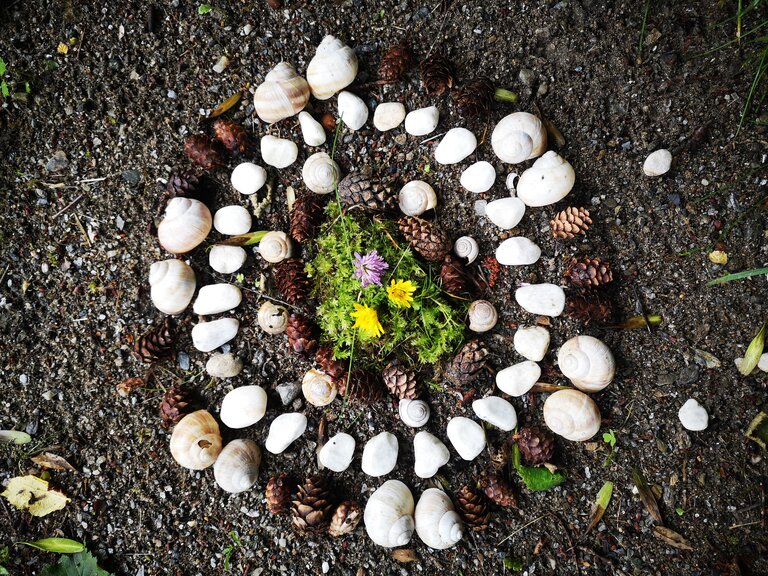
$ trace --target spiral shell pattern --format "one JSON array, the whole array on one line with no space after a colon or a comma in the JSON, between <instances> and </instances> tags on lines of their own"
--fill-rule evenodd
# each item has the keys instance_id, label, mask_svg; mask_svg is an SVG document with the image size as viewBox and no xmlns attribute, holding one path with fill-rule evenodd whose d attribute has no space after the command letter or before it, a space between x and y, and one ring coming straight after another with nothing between
<instances>
[{"instance_id":1,"label":"spiral shell pattern","mask_svg":"<svg viewBox=\"0 0 768 576\"><path fill-rule=\"evenodd\" d=\"M193 470L201 470L213 465L222 449L222 441L217 422L207 410L200 410L187 415L178 422L173 431L170 442L170 451L175 461L183 467Z\"/></svg>"},{"instance_id":2,"label":"spiral shell pattern","mask_svg":"<svg viewBox=\"0 0 768 576\"><path fill-rule=\"evenodd\" d=\"M463 236L458 238L454 244L454 252L457 256L466 260L467 264L471 264L479 256L479 246L475 239L469 236Z\"/></svg>"},{"instance_id":3,"label":"spiral shell pattern","mask_svg":"<svg viewBox=\"0 0 768 576\"><path fill-rule=\"evenodd\" d=\"M293 252L293 247L290 239L287 234L281 231L269 231L262 239L259 243L259 253L264 260L271 263L278 263L292 256Z\"/></svg>"},{"instance_id":4,"label":"spiral shell pattern","mask_svg":"<svg viewBox=\"0 0 768 576\"><path fill-rule=\"evenodd\" d=\"M286 309L269 301L265 301L259 309L257 318L260 326L266 333L274 335L282 333L286 330L288 319L288 313Z\"/></svg>"},{"instance_id":5,"label":"spiral shell pattern","mask_svg":"<svg viewBox=\"0 0 768 576\"><path fill-rule=\"evenodd\" d=\"M340 170L338 165L326 152L319 152L310 156L305 162L302 171L303 180L308 189L318 194L327 194L332 192L339 180L340 174Z\"/></svg>"},{"instance_id":6,"label":"spiral shell pattern","mask_svg":"<svg viewBox=\"0 0 768 576\"><path fill-rule=\"evenodd\" d=\"M424 426L428 422L430 415L430 409L428 404L422 400L402 399L399 403L398 409L401 420L408 426L414 428L418 428Z\"/></svg>"},{"instance_id":7,"label":"spiral shell pattern","mask_svg":"<svg viewBox=\"0 0 768 576\"><path fill-rule=\"evenodd\" d=\"M615 373L615 360L609 348L600 340L591 336L576 336L565 342L558 352L558 365L563 374L578 388L586 392L596 392L602 390L613 380Z\"/></svg>"},{"instance_id":8,"label":"spiral shell pattern","mask_svg":"<svg viewBox=\"0 0 768 576\"><path fill-rule=\"evenodd\" d=\"M496 324L498 320L498 314L493 304L486 300L478 300L471 303L468 311L469 321L469 329L475 332L482 333L491 330Z\"/></svg>"},{"instance_id":9,"label":"spiral shell pattern","mask_svg":"<svg viewBox=\"0 0 768 576\"><path fill-rule=\"evenodd\" d=\"M594 436L600 428L601 420L599 409L593 400L579 390L567 389L557 391L548 397L544 405L543 412L546 425L555 433L569 440L576 441L584 441Z\"/></svg>"}]
</instances>

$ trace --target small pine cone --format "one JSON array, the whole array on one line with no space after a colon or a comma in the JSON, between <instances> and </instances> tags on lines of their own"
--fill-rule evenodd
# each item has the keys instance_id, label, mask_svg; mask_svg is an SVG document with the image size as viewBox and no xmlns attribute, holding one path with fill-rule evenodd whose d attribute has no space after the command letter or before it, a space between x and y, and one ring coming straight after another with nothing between
<instances>
[{"instance_id":1,"label":"small pine cone","mask_svg":"<svg viewBox=\"0 0 768 576\"><path fill-rule=\"evenodd\" d=\"M359 173L351 173L341 180L338 187L340 203L344 209L359 208L366 211L375 212L394 210L397 204L396 198L389 188L380 183L372 182L367 175Z\"/></svg>"},{"instance_id":2,"label":"small pine cone","mask_svg":"<svg viewBox=\"0 0 768 576\"><path fill-rule=\"evenodd\" d=\"M465 344L459 352L448 365L445 371L445 377L455 385L461 385L472 381L485 366L488 350L482 342L478 340L471 340Z\"/></svg>"},{"instance_id":3,"label":"small pine cone","mask_svg":"<svg viewBox=\"0 0 768 576\"><path fill-rule=\"evenodd\" d=\"M526 427L521 429L513 437L519 448L523 458L530 466L536 466L549 462L552 458L554 451L554 442L552 436L537 427Z\"/></svg>"},{"instance_id":4,"label":"small pine cone","mask_svg":"<svg viewBox=\"0 0 768 576\"><path fill-rule=\"evenodd\" d=\"M274 268L276 286L283 297L289 304L303 304L309 297L311 289L311 282L305 270L305 265L303 261L299 259L287 259Z\"/></svg>"},{"instance_id":5,"label":"small pine cone","mask_svg":"<svg viewBox=\"0 0 768 576\"><path fill-rule=\"evenodd\" d=\"M578 234L585 234L592 223L588 210L580 207L569 207L556 215L554 219L550 221L550 226L553 236L557 238L568 239L572 239Z\"/></svg>"},{"instance_id":6,"label":"small pine cone","mask_svg":"<svg viewBox=\"0 0 768 576\"><path fill-rule=\"evenodd\" d=\"M187 156L193 163L197 164L206 170L212 170L217 168L223 164L222 156L216 144L209 139L205 134L197 134L188 136L185 142L184 151Z\"/></svg>"},{"instance_id":7,"label":"small pine cone","mask_svg":"<svg viewBox=\"0 0 768 576\"><path fill-rule=\"evenodd\" d=\"M500 476L494 473L490 473L482 476L478 482L478 486L489 500L502 507L517 507L517 501L511 486Z\"/></svg>"},{"instance_id":8,"label":"small pine cone","mask_svg":"<svg viewBox=\"0 0 768 576\"><path fill-rule=\"evenodd\" d=\"M243 126L233 121L229 120L220 119L215 121L213 125L214 136L230 153L244 153L248 146L249 137Z\"/></svg>"},{"instance_id":9,"label":"small pine cone","mask_svg":"<svg viewBox=\"0 0 768 576\"><path fill-rule=\"evenodd\" d=\"M602 301L594 295L569 295L566 300L565 315L588 326L592 322L602 323L610 322L613 317L613 308L609 301Z\"/></svg>"},{"instance_id":10,"label":"small pine cone","mask_svg":"<svg viewBox=\"0 0 768 576\"><path fill-rule=\"evenodd\" d=\"M310 319L300 314L293 313L289 317L286 328L286 332L290 349L295 353L300 355L309 356L315 351L318 345L317 336L317 327Z\"/></svg>"},{"instance_id":11,"label":"small pine cone","mask_svg":"<svg viewBox=\"0 0 768 576\"><path fill-rule=\"evenodd\" d=\"M344 501L334 510L330 523L329 530L330 536L339 537L351 533L356 529L362 517L362 510L359 504L355 501Z\"/></svg>"},{"instance_id":12,"label":"small pine cone","mask_svg":"<svg viewBox=\"0 0 768 576\"><path fill-rule=\"evenodd\" d=\"M167 198L181 197L199 199L201 184L201 175L193 171L181 170L172 175L168 180L166 186Z\"/></svg>"},{"instance_id":13,"label":"small pine cone","mask_svg":"<svg viewBox=\"0 0 768 576\"><path fill-rule=\"evenodd\" d=\"M293 239L300 243L311 240L315 238L319 229L323 212L325 196L312 193L307 193L299 196L294 203L290 215L290 234Z\"/></svg>"},{"instance_id":14,"label":"small pine cone","mask_svg":"<svg viewBox=\"0 0 768 576\"><path fill-rule=\"evenodd\" d=\"M470 282L469 277L463 264L460 259L447 253L444 258L440 271L440 278L442 285L444 291L453 296L460 296L469 294L470 290Z\"/></svg>"},{"instance_id":15,"label":"small pine cone","mask_svg":"<svg viewBox=\"0 0 768 576\"><path fill-rule=\"evenodd\" d=\"M173 355L174 347L174 333L172 321L170 317L166 317L162 323L157 324L151 328L134 342L134 352L139 359L145 363L152 363L159 360L167 358Z\"/></svg>"},{"instance_id":16,"label":"small pine cone","mask_svg":"<svg viewBox=\"0 0 768 576\"><path fill-rule=\"evenodd\" d=\"M417 252L428 261L433 262L439 262L443 261L446 254L451 250L452 246L450 238L446 232L431 222L416 217L406 216L397 221L401 232L414 249Z\"/></svg>"},{"instance_id":17,"label":"small pine cone","mask_svg":"<svg viewBox=\"0 0 768 576\"><path fill-rule=\"evenodd\" d=\"M402 78L412 63L412 53L409 47L404 44L390 46L381 61L378 71L379 78L386 82L397 82Z\"/></svg>"},{"instance_id":18,"label":"small pine cone","mask_svg":"<svg viewBox=\"0 0 768 576\"><path fill-rule=\"evenodd\" d=\"M332 495L332 488L327 478L322 475L314 475L306 480L303 485L299 486L298 493L292 503L291 511L293 528L302 533L319 533L328 528L334 507Z\"/></svg>"},{"instance_id":19,"label":"small pine cone","mask_svg":"<svg viewBox=\"0 0 768 576\"><path fill-rule=\"evenodd\" d=\"M465 485L457 492L455 500L456 510L463 520L472 530L477 531L485 530L488 526L490 518L490 511L484 495L474 487L470 485Z\"/></svg>"},{"instance_id":20,"label":"small pine cone","mask_svg":"<svg viewBox=\"0 0 768 576\"><path fill-rule=\"evenodd\" d=\"M296 488L296 483L289 477L287 473L281 473L270 478L266 487L266 497L268 509L273 514L278 514L286 511L291 501L291 496Z\"/></svg>"},{"instance_id":21,"label":"small pine cone","mask_svg":"<svg viewBox=\"0 0 768 576\"><path fill-rule=\"evenodd\" d=\"M564 277L568 281L577 289L586 290L609 283L613 278L610 263L599 258L594 258L584 257L580 258L572 257L568 262Z\"/></svg>"},{"instance_id":22,"label":"small pine cone","mask_svg":"<svg viewBox=\"0 0 768 576\"><path fill-rule=\"evenodd\" d=\"M322 346L317 349L315 356L315 360L320 367L322 371L330 376L336 381L345 376L349 368L349 363L345 360L337 360L334 356L333 349L329 346Z\"/></svg>"},{"instance_id":23,"label":"small pine cone","mask_svg":"<svg viewBox=\"0 0 768 576\"><path fill-rule=\"evenodd\" d=\"M171 386L166 392L160 404L159 409L162 425L165 429L169 429L185 416L189 411L189 404L187 394L185 390L176 386Z\"/></svg>"},{"instance_id":24,"label":"small pine cone","mask_svg":"<svg viewBox=\"0 0 768 576\"><path fill-rule=\"evenodd\" d=\"M415 374L413 371L405 367L399 359L392 360L383 370L382 375L384 383L389 391L399 399L415 399L417 396L417 384Z\"/></svg>"},{"instance_id":25,"label":"small pine cone","mask_svg":"<svg viewBox=\"0 0 768 576\"><path fill-rule=\"evenodd\" d=\"M445 91L453 86L453 77L450 62L443 56L439 54L435 54L421 62L420 66L422 83L428 95L441 96Z\"/></svg>"},{"instance_id":26,"label":"small pine cone","mask_svg":"<svg viewBox=\"0 0 768 576\"><path fill-rule=\"evenodd\" d=\"M371 404L384 398L384 389L382 385L381 379L378 375L371 372L360 370L354 370L349 378L346 374L338 381L338 394L343 398L350 401L354 401L363 404Z\"/></svg>"},{"instance_id":27,"label":"small pine cone","mask_svg":"<svg viewBox=\"0 0 768 576\"><path fill-rule=\"evenodd\" d=\"M453 97L454 102L462 116L480 116L489 112L493 103L495 91L495 85L487 78L478 78L469 82L465 85L454 92Z\"/></svg>"}]
</instances>

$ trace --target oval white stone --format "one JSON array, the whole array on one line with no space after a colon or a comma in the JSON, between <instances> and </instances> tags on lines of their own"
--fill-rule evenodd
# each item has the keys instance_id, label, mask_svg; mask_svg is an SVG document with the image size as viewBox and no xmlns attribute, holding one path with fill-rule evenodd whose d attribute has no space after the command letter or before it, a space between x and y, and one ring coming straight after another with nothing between
<instances>
[{"instance_id":1,"label":"oval white stone","mask_svg":"<svg viewBox=\"0 0 768 576\"><path fill-rule=\"evenodd\" d=\"M538 380L541 375L541 369L535 362L527 360L503 369L496 374L496 385L503 392L512 396L518 397L528 392Z\"/></svg>"},{"instance_id":2,"label":"oval white stone","mask_svg":"<svg viewBox=\"0 0 768 576\"><path fill-rule=\"evenodd\" d=\"M515 299L526 311L533 314L549 316L555 317L561 314L565 305L565 294L562 288L553 284L543 283L525 286L518 288L515 293Z\"/></svg>"},{"instance_id":3,"label":"oval white stone","mask_svg":"<svg viewBox=\"0 0 768 576\"><path fill-rule=\"evenodd\" d=\"M520 222L525 212L525 205L520 199L513 197L507 197L489 202L485 207L485 214L488 219L497 226L505 230L513 228Z\"/></svg>"},{"instance_id":4,"label":"oval white stone","mask_svg":"<svg viewBox=\"0 0 768 576\"><path fill-rule=\"evenodd\" d=\"M483 420L486 421L504 431L513 431L517 424L517 416L516 411L513 405L502 398L495 396L490 396L473 402L472 407L476 415Z\"/></svg>"},{"instance_id":5,"label":"oval white stone","mask_svg":"<svg viewBox=\"0 0 768 576\"><path fill-rule=\"evenodd\" d=\"M278 138L270 135L265 135L261 140L260 146L262 158L267 164L279 169L285 168L295 162L298 156L298 146L290 140Z\"/></svg>"},{"instance_id":6,"label":"oval white stone","mask_svg":"<svg viewBox=\"0 0 768 576\"><path fill-rule=\"evenodd\" d=\"M463 417L454 417L449 422L447 426L447 435L450 441L462 459L470 461L477 457L483 450L486 444L486 440L484 431L481 425L471 419Z\"/></svg>"},{"instance_id":7,"label":"oval white stone","mask_svg":"<svg viewBox=\"0 0 768 576\"><path fill-rule=\"evenodd\" d=\"M368 110L363 100L354 94L343 90L338 96L338 110L339 116L345 124L352 130L359 130L366 123L368 116Z\"/></svg>"},{"instance_id":8,"label":"oval white stone","mask_svg":"<svg viewBox=\"0 0 768 576\"><path fill-rule=\"evenodd\" d=\"M436 161L441 164L446 165L454 164L460 162L473 153L477 146L477 140L474 134L466 128L458 127L449 130L442 139L436 148L434 156Z\"/></svg>"},{"instance_id":9,"label":"oval white stone","mask_svg":"<svg viewBox=\"0 0 768 576\"><path fill-rule=\"evenodd\" d=\"M234 189L245 195L250 195L255 193L265 184L267 175L266 170L262 167L250 162L244 162L235 167L231 175L231 183Z\"/></svg>"},{"instance_id":10,"label":"oval white stone","mask_svg":"<svg viewBox=\"0 0 768 576\"><path fill-rule=\"evenodd\" d=\"M396 102L386 102L378 105L374 112L373 124L379 130L383 132L393 129L400 125L403 121L406 115L406 110L403 104Z\"/></svg>"},{"instance_id":11,"label":"oval white stone","mask_svg":"<svg viewBox=\"0 0 768 576\"><path fill-rule=\"evenodd\" d=\"M522 356L528 360L536 362L541 361L547 352L550 341L550 336L549 332L546 328L539 326L529 326L527 327L519 328L514 335L513 342L515 350Z\"/></svg>"},{"instance_id":12,"label":"oval white stone","mask_svg":"<svg viewBox=\"0 0 768 576\"><path fill-rule=\"evenodd\" d=\"M238 205L231 205L218 209L214 216L213 223L216 230L222 234L229 235L238 235L247 233L250 229L252 224L252 219L250 214L245 207Z\"/></svg>"},{"instance_id":13,"label":"oval white stone","mask_svg":"<svg viewBox=\"0 0 768 576\"><path fill-rule=\"evenodd\" d=\"M241 303L242 295L240 288L230 284L220 283L202 287L199 292L193 306L193 310L196 314L203 315L209 315L216 314L230 310L236 307Z\"/></svg>"},{"instance_id":14,"label":"oval white stone","mask_svg":"<svg viewBox=\"0 0 768 576\"><path fill-rule=\"evenodd\" d=\"M662 175L669 171L671 167L673 157L670 151L665 149L659 149L648 155L643 165L643 171L645 175L653 177Z\"/></svg>"},{"instance_id":15,"label":"oval white stone","mask_svg":"<svg viewBox=\"0 0 768 576\"><path fill-rule=\"evenodd\" d=\"M303 434L307 426L307 417L300 413L286 413L280 415L271 423L267 439L266 438L265 447L270 453L279 454L283 452L286 448Z\"/></svg>"},{"instance_id":16,"label":"oval white stone","mask_svg":"<svg viewBox=\"0 0 768 576\"><path fill-rule=\"evenodd\" d=\"M223 423L230 428L237 429L248 427L261 420L265 414L267 405L267 395L264 389L255 385L249 385L236 388L226 394L222 402L220 417Z\"/></svg>"},{"instance_id":17,"label":"oval white stone","mask_svg":"<svg viewBox=\"0 0 768 576\"><path fill-rule=\"evenodd\" d=\"M415 461L414 467L414 471L417 476L421 478L430 478L436 474L439 468L447 463L450 458L450 453L447 447L436 437L430 433L425 431L418 432L413 440Z\"/></svg>"},{"instance_id":18,"label":"oval white stone","mask_svg":"<svg viewBox=\"0 0 768 576\"><path fill-rule=\"evenodd\" d=\"M385 475L392 471L396 465L398 454L398 442L396 437L392 434L388 432L382 432L368 441L365 446L363 451L361 468L363 472L371 476L378 477Z\"/></svg>"},{"instance_id":19,"label":"oval white stone","mask_svg":"<svg viewBox=\"0 0 768 576\"><path fill-rule=\"evenodd\" d=\"M210 357L206 364L206 371L211 377L226 378L236 377L243 369L243 363L240 358L231 353L221 354L216 353Z\"/></svg>"},{"instance_id":20,"label":"oval white stone","mask_svg":"<svg viewBox=\"0 0 768 576\"><path fill-rule=\"evenodd\" d=\"M486 161L480 161L471 165L463 171L460 180L461 185L470 192L477 193L482 193L488 191L494 184L496 177L496 173L493 165Z\"/></svg>"},{"instance_id":21,"label":"oval white stone","mask_svg":"<svg viewBox=\"0 0 768 576\"><path fill-rule=\"evenodd\" d=\"M351 435L344 433L338 433L327 441L318 454L318 459L323 466L335 472L342 472L348 468L353 458L355 446L355 440Z\"/></svg>"},{"instance_id":22,"label":"oval white stone","mask_svg":"<svg viewBox=\"0 0 768 576\"><path fill-rule=\"evenodd\" d=\"M429 134L435 130L439 121L439 112L436 106L432 106L411 111L405 116L405 130L410 134L416 136L421 136Z\"/></svg>"},{"instance_id":23,"label":"oval white stone","mask_svg":"<svg viewBox=\"0 0 768 576\"><path fill-rule=\"evenodd\" d=\"M326 134L323 126L306 111L303 111L299 113L298 117L304 141L308 146L320 146L326 142Z\"/></svg>"},{"instance_id":24,"label":"oval white stone","mask_svg":"<svg viewBox=\"0 0 768 576\"><path fill-rule=\"evenodd\" d=\"M222 274L226 274L233 273L240 269L245 262L247 255L246 251L242 247L236 246L230 246L214 245L209 252L209 265L216 271Z\"/></svg>"},{"instance_id":25,"label":"oval white stone","mask_svg":"<svg viewBox=\"0 0 768 576\"><path fill-rule=\"evenodd\" d=\"M503 265L529 265L538 261L541 255L541 248L529 239L521 236L505 239L499 246L496 251L496 258L499 263Z\"/></svg>"},{"instance_id":26,"label":"oval white stone","mask_svg":"<svg viewBox=\"0 0 768 576\"><path fill-rule=\"evenodd\" d=\"M237 334L239 327L239 321L234 318L223 318L216 320L197 324L192 328L191 332L193 344L198 351L205 352L212 351L233 339Z\"/></svg>"},{"instance_id":27,"label":"oval white stone","mask_svg":"<svg viewBox=\"0 0 768 576\"><path fill-rule=\"evenodd\" d=\"M704 431L708 426L708 414L705 408L696 400L691 398L687 400L679 410L678 415L680 421L687 430L694 431Z\"/></svg>"}]
</instances>

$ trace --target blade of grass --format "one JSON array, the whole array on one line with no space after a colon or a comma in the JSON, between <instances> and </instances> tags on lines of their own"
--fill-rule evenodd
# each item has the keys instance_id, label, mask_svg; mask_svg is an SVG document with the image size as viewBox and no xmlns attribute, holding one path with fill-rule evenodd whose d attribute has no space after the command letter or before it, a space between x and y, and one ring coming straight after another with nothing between
<instances>
[{"instance_id":1,"label":"blade of grass","mask_svg":"<svg viewBox=\"0 0 768 576\"><path fill-rule=\"evenodd\" d=\"M768 47L764 48L764 49L749 92L741 114L739 123L736 134L737 137L743 125L750 108L754 94L761 80L765 76L766 70L766 60L768 57Z\"/></svg>"},{"instance_id":2,"label":"blade of grass","mask_svg":"<svg viewBox=\"0 0 768 576\"><path fill-rule=\"evenodd\" d=\"M768 275L768 267L763 268L758 268L725 275L707 282L706 286L712 286L737 280L765 274Z\"/></svg>"},{"instance_id":3,"label":"blade of grass","mask_svg":"<svg viewBox=\"0 0 768 576\"><path fill-rule=\"evenodd\" d=\"M642 63L642 50L646 32L648 11L649 11L650 0L645 0L642 25L641 28L636 61L638 65Z\"/></svg>"}]
</instances>

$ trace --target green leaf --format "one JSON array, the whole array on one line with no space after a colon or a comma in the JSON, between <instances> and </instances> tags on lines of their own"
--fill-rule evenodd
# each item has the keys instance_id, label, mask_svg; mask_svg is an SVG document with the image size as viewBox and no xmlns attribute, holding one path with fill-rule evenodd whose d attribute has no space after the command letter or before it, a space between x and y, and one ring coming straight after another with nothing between
<instances>
[{"instance_id":1,"label":"green leaf","mask_svg":"<svg viewBox=\"0 0 768 576\"><path fill-rule=\"evenodd\" d=\"M1 57L0 59L0 77L4 76L5 75L7 70L7 66L5 62Z\"/></svg>"},{"instance_id":2,"label":"green leaf","mask_svg":"<svg viewBox=\"0 0 768 576\"><path fill-rule=\"evenodd\" d=\"M31 92L31 87L29 83L30 82L25 82L25 92L28 94L32 93Z\"/></svg>"},{"instance_id":3,"label":"green leaf","mask_svg":"<svg viewBox=\"0 0 768 576\"><path fill-rule=\"evenodd\" d=\"M611 449L615 447L617 440L614 432L612 429L607 432L603 433L602 437L604 442L610 445Z\"/></svg>"},{"instance_id":4,"label":"green leaf","mask_svg":"<svg viewBox=\"0 0 768 576\"><path fill-rule=\"evenodd\" d=\"M46 538L31 542L17 542L16 545L24 545L48 552L52 552L64 554L71 554L84 551L85 547L81 542L65 538Z\"/></svg>"},{"instance_id":5,"label":"green leaf","mask_svg":"<svg viewBox=\"0 0 768 576\"><path fill-rule=\"evenodd\" d=\"M589 532L600 522L610 502L613 490L613 483L609 481L606 481L598 493L595 503L592 508L591 513L591 521L586 531Z\"/></svg>"},{"instance_id":6,"label":"green leaf","mask_svg":"<svg viewBox=\"0 0 768 576\"><path fill-rule=\"evenodd\" d=\"M100 568L97 563L97 559L87 550L84 552L75 554L71 556L62 556L57 564L44 567L40 576L110 576L110 573Z\"/></svg>"},{"instance_id":7,"label":"green leaf","mask_svg":"<svg viewBox=\"0 0 768 576\"><path fill-rule=\"evenodd\" d=\"M762 411L757 414L748 427L745 436L759 445L765 450L768 444L768 414Z\"/></svg>"},{"instance_id":8,"label":"green leaf","mask_svg":"<svg viewBox=\"0 0 768 576\"><path fill-rule=\"evenodd\" d=\"M198 8L198 13L199 15L203 15L208 13L212 11L213 7L209 4L201 4Z\"/></svg>"},{"instance_id":9,"label":"green leaf","mask_svg":"<svg viewBox=\"0 0 768 576\"><path fill-rule=\"evenodd\" d=\"M18 445L22 445L31 442L31 436L27 433L18 431L10 430L0 430L0 443L13 443Z\"/></svg>"},{"instance_id":10,"label":"green leaf","mask_svg":"<svg viewBox=\"0 0 768 576\"><path fill-rule=\"evenodd\" d=\"M5 568L2 566L0 566L0 576L7 576L9 573L6 568Z\"/></svg>"},{"instance_id":11,"label":"green leaf","mask_svg":"<svg viewBox=\"0 0 768 576\"><path fill-rule=\"evenodd\" d=\"M269 231L257 231L228 238L219 242L218 245L233 246L247 246L249 245L258 244L261 240Z\"/></svg>"},{"instance_id":12,"label":"green leaf","mask_svg":"<svg viewBox=\"0 0 768 576\"><path fill-rule=\"evenodd\" d=\"M739 367L739 372L743 375L747 376L754 370L758 363L763 352L765 343L765 333L767 324L764 322L759 332L751 342Z\"/></svg>"},{"instance_id":13,"label":"green leaf","mask_svg":"<svg viewBox=\"0 0 768 576\"><path fill-rule=\"evenodd\" d=\"M758 275L768 274L768 267L765 268L753 269L725 275L707 282L706 286L712 286Z\"/></svg>"},{"instance_id":14,"label":"green leaf","mask_svg":"<svg viewBox=\"0 0 768 576\"><path fill-rule=\"evenodd\" d=\"M518 559L504 558L503 562L506 569L517 572L522 571L523 567L522 561Z\"/></svg>"},{"instance_id":15,"label":"green leaf","mask_svg":"<svg viewBox=\"0 0 768 576\"><path fill-rule=\"evenodd\" d=\"M679 516L684 516L682 515L686 512L685 511L684 509L680 507L676 507L675 510L675 511L678 515Z\"/></svg>"},{"instance_id":16,"label":"green leaf","mask_svg":"<svg viewBox=\"0 0 768 576\"><path fill-rule=\"evenodd\" d=\"M3 97L9 97L10 93L7 83L3 80L0 84L0 93L1 93Z\"/></svg>"},{"instance_id":17,"label":"green leaf","mask_svg":"<svg viewBox=\"0 0 768 576\"><path fill-rule=\"evenodd\" d=\"M516 443L513 447L513 464L521 479L529 490L536 491L544 491L559 485L566 480L566 475L562 472L550 472L546 467L529 467L521 464L521 460L520 449Z\"/></svg>"},{"instance_id":18,"label":"green leaf","mask_svg":"<svg viewBox=\"0 0 768 576\"><path fill-rule=\"evenodd\" d=\"M0 563L3 563L7 562L10 556L9 548L10 547L6 546L2 548L0 548Z\"/></svg>"}]
</instances>

